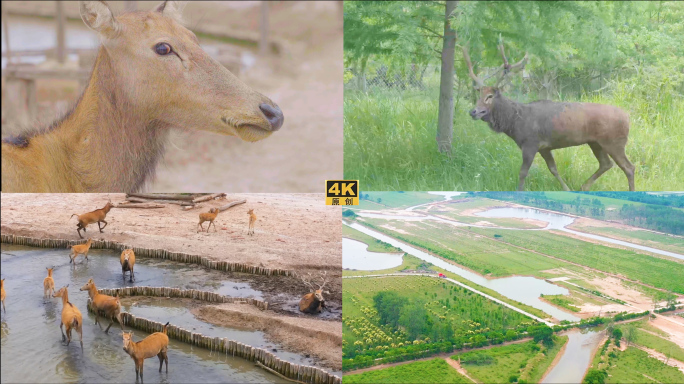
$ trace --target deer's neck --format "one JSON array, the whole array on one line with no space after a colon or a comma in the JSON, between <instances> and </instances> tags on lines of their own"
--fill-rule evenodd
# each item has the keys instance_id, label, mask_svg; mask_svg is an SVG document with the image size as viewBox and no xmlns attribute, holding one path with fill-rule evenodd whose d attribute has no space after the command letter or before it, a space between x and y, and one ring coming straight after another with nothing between
<instances>
[{"instance_id":1,"label":"deer's neck","mask_svg":"<svg viewBox=\"0 0 684 384\"><path fill-rule=\"evenodd\" d=\"M95 299L94 298L97 294L98 293L97 289L95 285L91 285L89 288L89 295L91 299Z\"/></svg>"},{"instance_id":2,"label":"deer's neck","mask_svg":"<svg viewBox=\"0 0 684 384\"><path fill-rule=\"evenodd\" d=\"M105 48L101 47L88 85L73 111L44 133L31 138L25 150L27 155L42 159L47 179L59 178L49 189L67 189L74 192L133 192L141 189L145 182L153 177L157 162L161 159L169 127L151 118L150 114L128 97L117 82L117 77Z\"/></svg>"},{"instance_id":3,"label":"deer's neck","mask_svg":"<svg viewBox=\"0 0 684 384\"><path fill-rule=\"evenodd\" d=\"M495 98L495 104L493 105L488 123L491 129L495 132L504 133L517 142L516 137L518 136L516 132L516 121L520 118L521 106L520 104L508 99L504 97Z\"/></svg>"},{"instance_id":4,"label":"deer's neck","mask_svg":"<svg viewBox=\"0 0 684 384\"><path fill-rule=\"evenodd\" d=\"M62 296L63 306L65 307L67 306L69 301L68 300L68 295L65 291Z\"/></svg>"}]
</instances>

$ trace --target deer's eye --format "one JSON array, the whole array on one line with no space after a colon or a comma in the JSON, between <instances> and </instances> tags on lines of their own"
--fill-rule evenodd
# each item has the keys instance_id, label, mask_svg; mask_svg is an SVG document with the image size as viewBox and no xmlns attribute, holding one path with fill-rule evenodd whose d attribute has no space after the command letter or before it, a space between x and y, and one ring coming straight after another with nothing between
<instances>
[{"instance_id":1,"label":"deer's eye","mask_svg":"<svg viewBox=\"0 0 684 384\"><path fill-rule=\"evenodd\" d=\"M171 46L167 43L159 43L155 45L155 52L159 55L166 55L171 54L172 50Z\"/></svg>"}]
</instances>

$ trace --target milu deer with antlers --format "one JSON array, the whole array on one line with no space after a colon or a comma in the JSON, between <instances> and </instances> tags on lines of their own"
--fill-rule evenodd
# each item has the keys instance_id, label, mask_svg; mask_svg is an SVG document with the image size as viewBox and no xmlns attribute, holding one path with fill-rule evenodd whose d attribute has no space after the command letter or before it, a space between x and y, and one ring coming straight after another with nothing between
<instances>
[{"instance_id":1,"label":"milu deer with antlers","mask_svg":"<svg viewBox=\"0 0 684 384\"><path fill-rule=\"evenodd\" d=\"M300 277L304 284L308 286L311 290L311 292L303 296L300 301L299 306L300 311L305 313L314 314L320 313L325 307L326 309L323 293L330 294L330 291L323 291L323 289L327 283L327 270L321 276L322 284L316 289L312 281L313 277L309 271L307 279L301 276Z\"/></svg>"},{"instance_id":2,"label":"milu deer with antlers","mask_svg":"<svg viewBox=\"0 0 684 384\"><path fill-rule=\"evenodd\" d=\"M470 114L473 119L487 122L494 132L504 133L514 140L522 152L522 165L519 173L518 190L524 190L524 182L536 154L540 153L552 174L559 182L564 190L570 190L558 172L551 150L588 144L599 162L599 169L580 187L587 192L596 180L613 166L612 158L627 176L630 191L635 191L634 176L635 168L625 154L629 131L629 115L619 107L592 103L581 103L540 101L524 104L508 99L502 95L500 85L512 73L523 70L528 58L527 52L520 62L510 65L506 57L503 42L498 45L504 64L484 79L475 75L467 47L462 47L463 55L469 71L469 75L475 83L475 89L480 91L480 98ZM495 87L485 86L484 80L501 73Z\"/></svg>"}]
</instances>

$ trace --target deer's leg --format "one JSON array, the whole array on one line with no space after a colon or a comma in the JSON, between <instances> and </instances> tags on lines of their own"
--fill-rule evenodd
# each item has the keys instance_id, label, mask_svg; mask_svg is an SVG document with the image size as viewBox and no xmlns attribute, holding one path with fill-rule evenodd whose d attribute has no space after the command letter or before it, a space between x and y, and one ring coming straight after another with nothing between
<instances>
[{"instance_id":1,"label":"deer's leg","mask_svg":"<svg viewBox=\"0 0 684 384\"><path fill-rule=\"evenodd\" d=\"M164 360L163 353L164 352L161 352L157 355L159 360L160 365L159 368L159 372L161 372Z\"/></svg>"},{"instance_id":2,"label":"deer's leg","mask_svg":"<svg viewBox=\"0 0 684 384\"><path fill-rule=\"evenodd\" d=\"M197 225L201 228L201 232L202 231L204 230L201 222ZM199 232L200 232L200 230L196 231Z\"/></svg>"},{"instance_id":3,"label":"deer's leg","mask_svg":"<svg viewBox=\"0 0 684 384\"><path fill-rule=\"evenodd\" d=\"M610 169L614 165L607 153L600 144L593 142L595 143L588 143L592 151L599 162L599 168L582 186L582 191L589 191L593 183L604 173Z\"/></svg>"},{"instance_id":4,"label":"deer's leg","mask_svg":"<svg viewBox=\"0 0 684 384\"><path fill-rule=\"evenodd\" d=\"M615 144L611 146L604 146L604 148L612 158L623 171L628 179L629 187L630 192L635 190L634 177L635 166L630 162L625 153L624 145Z\"/></svg>"},{"instance_id":5,"label":"deer's leg","mask_svg":"<svg viewBox=\"0 0 684 384\"><path fill-rule=\"evenodd\" d=\"M100 228L100 222L104 223L104 227L103 225L100 229L101 234L103 232L102 230L106 227L108 223L104 220L100 220L102 221L98 221L98 228L99 226Z\"/></svg>"},{"instance_id":6,"label":"deer's leg","mask_svg":"<svg viewBox=\"0 0 684 384\"><path fill-rule=\"evenodd\" d=\"M552 174L560 183L564 191L568 191L570 190L559 174L557 170L556 164L552 154L551 150L546 149L538 151L546 162L548 168Z\"/></svg>"},{"instance_id":7,"label":"deer's leg","mask_svg":"<svg viewBox=\"0 0 684 384\"><path fill-rule=\"evenodd\" d=\"M60 324L60 330L62 334L62 340L63 342L66 341L66 337L63 330L63 325L65 324L61 323Z\"/></svg>"},{"instance_id":8,"label":"deer's leg","mask_svg":"<svg viewBox=\"0 0 684 384\"><path fill-rule=\"evenodd\" d=\"M535 156L537 152L537 145L531 146L522 147L522 157L523 159L519 175L519 182L517 190L522 192L524 188L525 179L532 164Z\"/></svg>"},{"instance_id":9,"label":"deer's leg","mask_svg":"<svg viewBox=\"0 0 684 384\"><path fill-rule=\"evenodd\" d=\"M82 228L81 227L77 227L77 231L79 235L80 238L83 239L83 235L82 237L80 230L81 231ZM85 233L85 228L84 231Z\"/></svg>"}]
</instances>

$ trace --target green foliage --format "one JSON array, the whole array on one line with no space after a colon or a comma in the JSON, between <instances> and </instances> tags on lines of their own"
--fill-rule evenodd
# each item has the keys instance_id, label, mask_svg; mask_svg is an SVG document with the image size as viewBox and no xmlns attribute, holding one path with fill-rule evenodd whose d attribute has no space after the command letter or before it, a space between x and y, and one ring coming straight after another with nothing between
<instances>
[{"instance_id":1,"label":"green foliage","mask_svg":"<svg viewBox=\"0 0 684 384\"><path fill-rule=\"evenodd\" d=\"M684 2L511 2L493 1L488 2L459 2L450 22L457 35L457 45L468 47L476 72L484 75L495 71L502 62L497 46L503 39L508 59L513 62L530 53L524 76L513 76L513 88L505 94L520 102L544 99L601 103L619 106L630 114L631 126L627 155L636 165L636 187L641 190L684 190L684 165L679 156L684 150L684 43ZM516 145L502 135L495 137L484 123L472 121L468 115L474 96L466 65L457 47L453 152L451 157L437 153L435 143L439 92L435 84L398 90L370 92L363 86L345 93L345 165L345 178L363 179L370 190L514 190L522 157ZM381 73L384 80L400 78L402 83L439 66L444 8L444 2L370 2L345 2L345 82ZM572 189L578 189L597 168L597 161L587 146L554 151L560 173ZM560 190L560 185L548 171L543 160L538 156L525 183L528 190ZM624 174L615 166L596 182L593 189L607 191L627 189Z\"/></svg>"},{"instance_id":2,"label":"green foliage","mask_svg":"<svg viewBox=\"0 0 684 384\"><path fill-rule=\"evenodd\" d=\"M451 368L445 360L441 358L437 358L432 360L414 362L393 367L366 372L360 374L344 375L344 383L364 383L412 384L425 383L464 384L471 383L467 378L459 374L455 369Z\"/></svg>"},{"instance_id":3,"label":"green foliage","mask_svg":"<svg viewBox=\"0 0 684 384\"><path fill-rule=\"evenodd\" d=\"M604 370L590 369L584 378L583 383L588 384L604 384L606 379L608 375Z\"/></svg>"},{"instance_id":4,"label":"green foliage","mask_svg":"<svg viewBox=\"0 0 684 384\"><path fill-rule=\"evenodd\" d=\"M622 337L622 332L620 328L614 328L612 334L613 337L616 341L617 343Z\"/></svg>"}]
</instances>

